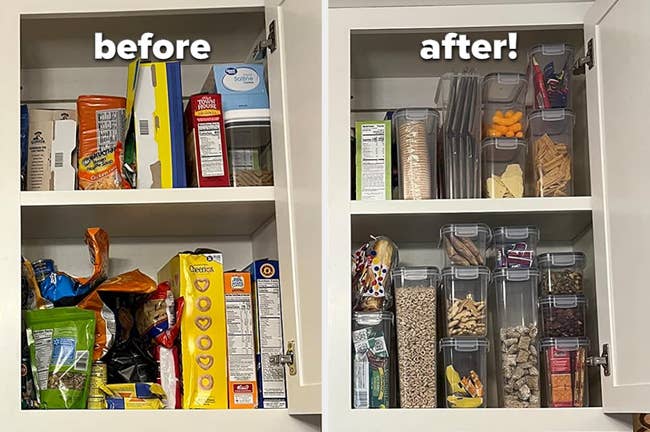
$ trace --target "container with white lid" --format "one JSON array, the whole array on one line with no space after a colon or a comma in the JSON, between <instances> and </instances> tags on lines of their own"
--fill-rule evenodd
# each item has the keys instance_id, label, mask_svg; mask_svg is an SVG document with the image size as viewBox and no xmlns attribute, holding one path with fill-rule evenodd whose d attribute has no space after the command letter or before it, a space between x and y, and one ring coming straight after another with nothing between
<instances>
[{"instance_id":1,"label":"container with white lid","mask_svg":"<svg viewBox=\"0 0 650 432\"><path fill-rule=\"evenodd\" d=\"M224 112L224 120L231 172L234 186L262 186L273 185L273 169L271 145L270 114L269 109L246 109L242 110L232 110Z\"/></svg>"}]
</instances>

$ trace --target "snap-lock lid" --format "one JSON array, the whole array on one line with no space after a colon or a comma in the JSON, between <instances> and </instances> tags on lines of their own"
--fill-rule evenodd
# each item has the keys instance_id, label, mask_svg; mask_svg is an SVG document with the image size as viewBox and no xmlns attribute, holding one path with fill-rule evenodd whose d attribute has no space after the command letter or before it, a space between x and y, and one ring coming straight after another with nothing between
<instances>
[{"instance_id":1,"label":"snap-lock lid","mask_svg":"<svg viewBox=\"0 0 650 432\"><path fill-rule=\"evenodd\" d=\"M378 312L353 312L353 319L357 324L362 325L376 325L385 320L393 321L393 312L380 311Z\"/></svg>"},{"instance_id":2,"label":"snap-lock lid","mask_svg":"<svg viewBox=\"0 0 650 432\"><path fill-rule=\"evenodd\" d=\"M562 121L566 119L570 120L573 124L575 120L575 116L572 110L564 108L556 108L552 109L535 110L531 113L528 118L529 121L541 118L544 121L549 122Z\"/></svg>"},{"instance_id":3,"label":"snap-lock lid","mask_svg":"<svg viewBox=\"0 0 650 432\"><path fill-rule=\"evenodd\" d=\"M412 266L408 267L404 266L405 267L398 267L392 271L392 276L406 280L423 280L428 279L432 277L438 277L440 273L439 269L434 266Z\"/></svg>"},{"instance_id":4,"label":"snap-lock lid","mask_svg":"<svg viewBox=\"0 0 650 432\"><path fill-rule=\"evenodd\" d=\"M500 138L496 138L487 138L483 139L482 144L482 149L492 146L499 150L513 150L522 147L527 147L527 144L525 140L517 138L510 138L504 137Z\"/></svg>"},{"instance_id":5,"label":"snap-lock lid","mask_svg":"<svg viewBox=\"0 0 650 432\"><path fill-rule=\"evenodd\" d=\"M493 280L497 282L504 279L507 281L515 282L526 281L530 280L531 278L536 279L539 277L539 272L535 269L511 268L499 268L492 273Z\"/></svg>"},{"instance_id":6,"label":"snap-lock lid","mask_svg":"<svg viewBox=\"0 0 650 432\"><path fill-rule=\"evenodd\" d=\"M528 82L525 74L517 73L510 73L498 72L486 75L483 82L483 102L486 103L496 102L501 103L511 103L519 99L526 90Z\"/></svg>"},{"instance_id":7,"label":"snap-lock lid","mask_svg":"<svg viewBox=\"0 0 650 432\"><path fill-rule=\"evenodd\" d=\"M511 242L512 241L532 240L536 241L539 240L540 235L539 230L536 226L508 226L506 227L498 227L494 229L493 234L495 243Z\"/></svg>"},{"instance_id":8,"label":"snap-lock lid","mask_svg":"<svg viewBox=\"0 0 650 432\"><path fill-rule=\"evenodd\" d=\"M531 56L540 54L548 56L557 55L562 55L566 53L573 53L575 49L571 45L563 43L557 43L555 44L539 44L532 47L529 51L528 56ZM560 64L559 67L563 67Z\"/></svg>"},{"instance_id":9,"label":"snap-lock lid","mask_svg":"<svg viewBox=\"0 0 650 432\"><path fill-rule=\"evenodd\" d=\"M538 256L538 266L541 268L552 268L573 267L584 268L585 264L585 254L582 252L558 252L554 253L545 253Z\"/></svg>"},{"instance_id":10,"label":"snap-lock lid","mask_svg":"<svg viewBox=\"0 0 650 432\"><path fill-rule=\"evenodd\" d=\"M433 108L427 107L421 108L401 108L394 111L392 115L392 120L396 120L398 118L402 118L406 120L424 120L430 117L432 117L437 120L439 118L439 114L437 110Z\"/></svg>"},{"instance_id":11,"label":"snap-lock lid","mask_svg":"<svg viewBox=\"0 0 650 432\"><path fill-rule=\"evenodd\" d=\"M484 266L454 266L452 267L448 267L444 269L441 274L444 277L450 277L454 280L473 280L477 279L482 276L486 276L489 277L490 273L489 269Z\"/></svg>"},{"instance_id":12,"label":"snap-lock lid","mask_svg":"<svg viewBox=\"0 0 650 432\"><path fill-rule=\"evenodd\" d=\"M440 235L441 239L444 235L452 234L458 237L475 238L479 236L479 234L485 234L488 238L488 240L491 239L491 230L486 224L478 223L476 224L448 224L441 227L440 231Z\"/></svg>"},{"instance_id":13,"label":"snap-lock lid","mask_svg":"<svg viewBox=\"0 0 650 432\"><path fill-rule=\"evenodd\" d=\"M548 296L542 297L538 300L540 305L548 305L554 308L562 308L560 309L574 308L579 305L583 305L586 303L586 299L584 295L557 295L555 296Z\"/></svg>"},{"instance_id":14,"label":"snap-lock lid","mask_svg":"<svg viewBox=\"0 0 650 432\"><path fill-rule=\"evenodd\" d=\"M447 337L441 339L439 347L441 351L444 347L450 347L457 351L466 352L473 352L477 351L481 348L488 348L489 346L488 340L486 338L474 337Z\"/></svg>"},{"instance_id":15,"label":"snap-lock lid","mask_svg":"<svg viewBox=\"0 0 650 432\"><path fill-rule=\"evenodd\" d=\"M541 339L540 344L541 348L553 347L561 351L576 351L580 347L589 347L590 343L589 339L585 337L574 338L570 337L564 338L545 338Z\"/></svg>"}]
</instances>

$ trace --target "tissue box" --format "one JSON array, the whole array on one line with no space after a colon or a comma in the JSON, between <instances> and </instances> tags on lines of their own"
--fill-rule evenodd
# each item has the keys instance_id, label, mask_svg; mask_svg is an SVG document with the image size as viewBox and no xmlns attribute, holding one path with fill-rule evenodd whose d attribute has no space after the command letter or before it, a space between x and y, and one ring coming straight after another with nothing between
<instances>
[{"instance_id":1,"label":"tissue box","mask_svg":"<svg viewBox=\"0 0 650 432\"><path fill-rule=\"evenodd\" d=\"M235 110L260 109L269 109L269 99L266 87L264 69L263 64L214 64L202 88L202 93L216 93L221 94L223 107L224 112Z\"/></svg>"}]
</instances>

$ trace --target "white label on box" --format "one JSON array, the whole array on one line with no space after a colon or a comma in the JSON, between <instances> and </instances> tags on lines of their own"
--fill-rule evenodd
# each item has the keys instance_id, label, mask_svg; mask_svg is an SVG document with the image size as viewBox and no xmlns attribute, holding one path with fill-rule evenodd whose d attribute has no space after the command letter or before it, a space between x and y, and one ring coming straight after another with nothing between
<instances>
[{"instance_id":1,"label":"white label on box","mask_svg":"<svg viewBox=\"0 0 650 432\"><path fill-rule=\"evenodd\" d=\"M121 108L116 109L100 110L96 112L97 145L98 151L110 150L115 147L118 141L122 142L124 135L125 109Z\"/></svg>"},{"instance_id":2,"label":"white label on box","mask_svg":"<svg viewBox=\"0 0 650 432\"><path fill-rule=\"evenodd\" d=\"M235 393L234 396L234 403L237 405L243 405L241 404L249 405L253 404L253 394L251 393Z\"/></svg>"},{"instance_id":3,"label":"white label on box","mask_svg":"<svg viewBox=\"0 0 650 432\"><path fill-rule=\"evenodd\" d=\"M197 124L199 147L199 155L202 177L217 177L225 174L222 150L221 131L219 122L205 122Z\"/></svg>"},{"instance_id":4,"label":"white label on box","mask_svg":"<svg viewBox=\"0 0 650 432\"><path fill-rule=\"evenodd\" d=\"M262 393L264 398L271 397L286 397L284 366L271 364L270 359L271 355L283 354L283 346L280 291L279 279L257 279L257 295L260 348L262 368Z\"/></svg>"},{"instance_id":5,"label":"white label on box","mask_svg":"<svg viewBox=\"0 0 650 432\"><path fill-rule=\"evenodd\" d=\"M361 183L362 187L361 194L361 200L383 200L386 196L386 144L385 140L386 124L363 124L361 127Z\"/></svg>"},{"instance_id":6,"label":"white label on box","mask_svg":"<svg viewBox=\"0 0 650 432\"><path fill-rule=\"evenodd\" d=\"M251 297L246 294L226 294L226 309L229 381L256 381L256 374L254 336L254 324L252 318L252 306Z\"/></svg>"}]
</instances>

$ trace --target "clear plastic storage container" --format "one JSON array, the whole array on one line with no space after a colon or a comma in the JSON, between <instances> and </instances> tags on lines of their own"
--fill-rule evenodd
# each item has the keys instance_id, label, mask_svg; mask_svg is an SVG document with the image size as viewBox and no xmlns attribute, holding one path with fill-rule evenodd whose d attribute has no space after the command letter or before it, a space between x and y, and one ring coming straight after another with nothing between
<instances>
[{"instance_id":1,"label":"clear plastic storage container","mask_svg":"<svg viewBox=\"0 0 650 432\"><path fill-rule=\"evenodd\" d=\"M570 407L589 407L589 399L586 367L589 347L589 340L585 338L546 338L541 340L542 362L544 373L544 406L553 408Z\"/></svg>"},{"instance_id":2,"label":"clear plastic storage container","mask_svg":"<svg viewBox=\"0 0 650 432\"><path fill-rule=\"evenodd\" d=\"M581 337L586 336L586 298L582 295L558 295L552 296L541 297L539 302L542 320L542 332L545 337Z\"/></svg>"},{"instance_id":3,"label":"clear plastic storage container","mask_svg":"<svg viewBox=\"0 0 650 432\"><path fill-rule=\"evenodd\" d=\"M392 312L354 312L352 320L353 365L353 408L386 408L393 407L395 396L394 355L391 351L391 343L393 336L394 316Z\"/></svg>"},{"instance_id":4,"label":"clear plastic storage container","mask_svg":"<svg viewBox=\"0 0 650 432\"><path fill-rule=\"evenodd\" d=\"M493 265L494 268L530 268L535 267L537 246L540 236L539 229L534 226L511 226L509 227L498 227L493 230L493 256L494 260Z\"/></svg>"},{"instance_id":5,"label":"clear plastic storage container","mask_svg":"<svg viewBox=\"0 0 650 432\"><path fill-rule=\"evenodd\" d=\"M454 266L468 266L485 265L487 248L491 240L491 231L488 225L480 224L453 224L441 226L440 235L440 240L443 252L444 263L445 267Z\"/></svg>"},{"instance_id":6,"label":"clear plastic storage container","mask_svg":"<svg viewBox=\"0 0 650 432\"><path fill-rule=\"evenodd\" d=\"M541 275L539 288L541 295L583 294L584 290L583 281L583 271L585 267L585 254L581 252L563 252L561 253L546 253L539 256L538 261L538 265Z\"/></svg>"},{"instance_id":7,"label":"clear plastic storage container","mask_svg":"<svg viewBox=\"0 0 650 432\"><path fill-rule=\"evenodd\" d=\"M571 108L571 80L574 58L574 50L572 46L562 43L557 44L545 44L534 46L528 53L529 76L533 83L534 99L533 105L535 109L566 108Z\"/></svg>"},{"instance_id":8,"label":"clear plastic storage container","mask_svg":"<svg viewBox=\"0 0 650 432\"><path fill-rule=\"evenodd\" d=\"M533 174L531 188L531 194L540 197L569 196L573 195L573 129L575 121L575 116L571 110L563 109L535 110L529 117L529 144L532 148L531 155L531 163Z\"/></svg>"},{"instance_id":9,"label":"clear plastic storage container","mask_svg":"<svg viewBox=\"0 0 650 432\"><path fill-rule=\"evenodd\" d=\"M442 282L445 298L445 320L444 324L446 336L487 336L487 313L488 309L487 302L487 294L490 272L487 267L479 266L472 267L453 267L445 268L442 272Z\"/></svg>"},{"instance_id":10,"label":"clear plastic storage container","mask_svg":"<svg viewBox=\"0 0 650 432\"><path fill-rule=\"evenodd\" d=\"M406 108L395 111L392 118L397 147L397 160L399 183L399 198L410 200L432 199L437 198L437 131L439 123L439 113L432 108Z\"/></svg>"},{"instance_id":11,"label":"clear plastic storage container","mask_svg":"<svg viewBox=\"0 0 650 432\"><path fill-rule=\"evenodd\" d=\"M443 355L445 370L445 392L447 408L477 408L486 407L487 393L487 360L488 342L486 338L463 337L456 337L452 338L443 338L439 344Z\"/></svg>"},{"instance_id":12,"label":"clear plastic storage container","mask_svg":"<svg viewBox=\"0 0 650 432\"><path fill-rule=\"evenodd\" d=\"M537 270L525 269L503 268L493 271L493 281L496 294L495 320L496 334L499 338L496 365L499 407L512 408L540 407L540 374L538 350L538 339L539 331L538 324L537 289L539 274Z\"/></svg>"},{"instance_id":13,"label":"clear plastic storage container","mask_svg":"<svg viewBox=\"0 0 650 432\"><path fill-rule=\"evenodd\" d=\"M273 168L271 146L270 113L268 109L249 109L247 110L232 110L224 113L224 120L229 163L233 186L268 186L273 185Z\"/></svg>"},{"instance_id":14,"label":"clear plastic storage container","mask_svg":"<svg viewBox=\"0 0 650 432\"><path fill-rule=\"evenodd\" d=\"M525 74L513 73L490 73L483 79L483 137L504 137L523 138L526 127L525 122L525 102L528 83Z\"/></svg>"},{"instance_id":15,"label":"clear plastic storage container","mask_svg":"<svg viewBox=\"0 0 650 432\"><path fill-rule=\"evenodd\" d=\"M524 196L527 153L527 145L525 140L516 138L487 138L482 141L482 172L483 198L520 198Z\"/></svg>"},{"instance_id":16,"label":"clear plastic storage container","mask_svg":"<svg viewBox=\"0 0 650 432\"><path fill-rule=\"evenodd\" d=\"M394 270L392 274L395 303L399 384L400 408L433 408L437 407L436 380L437 348L436 329L436 292L439 279L439 270L435 267L402 267Z\"/></svg>"},{"instance_id":17,"label":"clear plastic storage container","mask_svg":"<svg viewBox=\"0 0 650 432\"><path fill-rule=\"evenodd\" d=\"M480 152L481 138L481 95L482 75L475 73L467 72L465 73L451 73L443 75L440 79L436 93L436 103L444 109L443 141L445 198L481 198Z\"/></svg>"}]
</instances>

